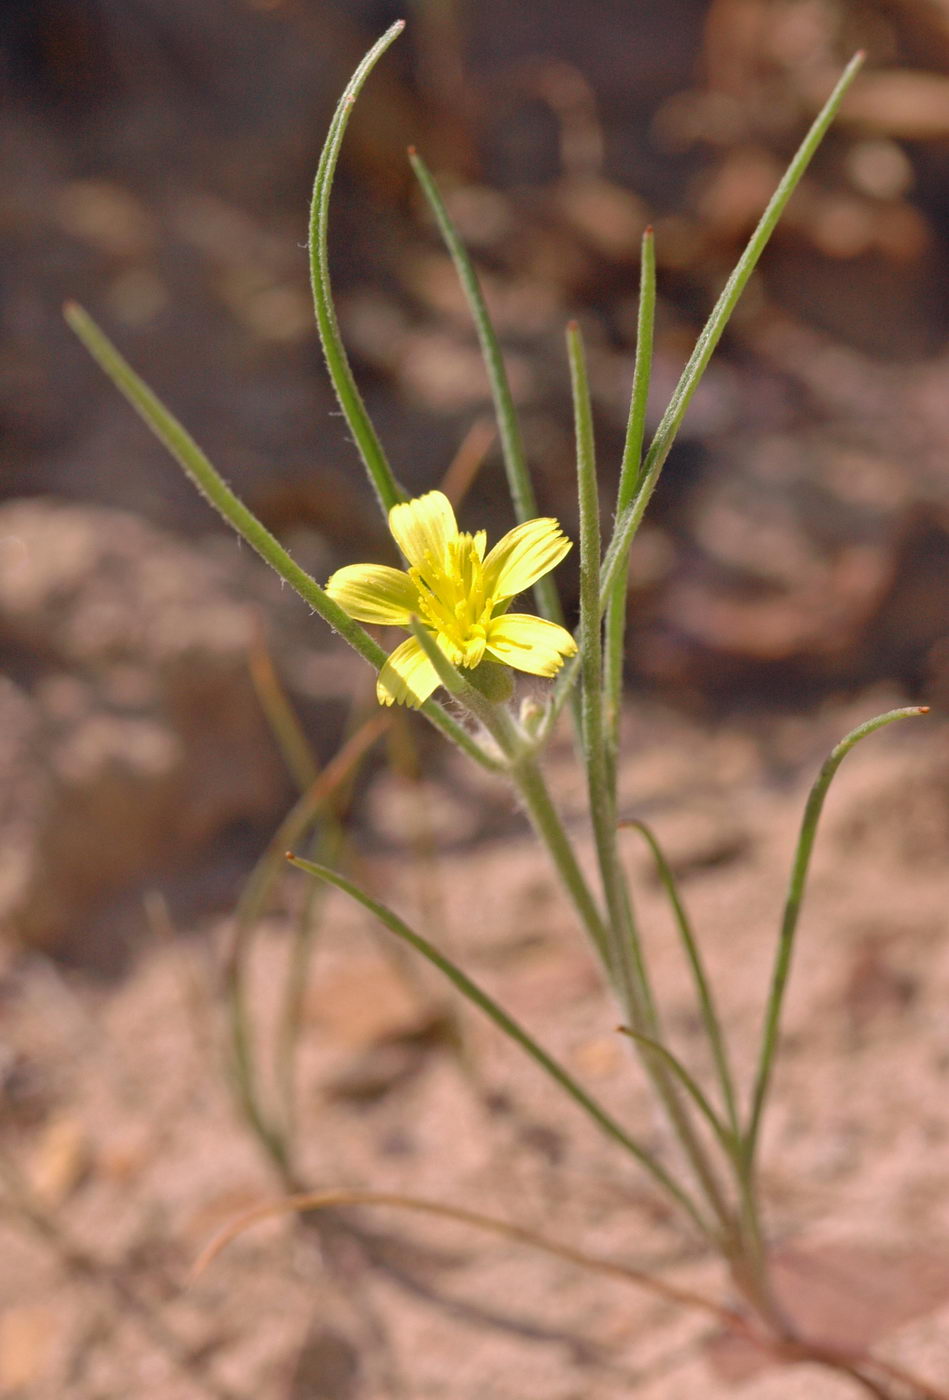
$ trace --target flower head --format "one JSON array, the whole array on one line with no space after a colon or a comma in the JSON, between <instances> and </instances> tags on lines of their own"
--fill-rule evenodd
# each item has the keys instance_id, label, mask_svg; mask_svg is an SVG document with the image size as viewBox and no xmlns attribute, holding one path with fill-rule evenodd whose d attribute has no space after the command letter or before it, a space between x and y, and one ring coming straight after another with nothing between
<instances>
[{"instance_id":1,"label":"flower head","mask_svg":"<svg viewBox=\"0 0 949 1400\"><path fill-rule=\"evenodd\" d=\"M409 566L407 572L382 565L348 565L335 572L326 585L327 592L355 621L409 627L414 616L431 633L440 649L454 666L473 670L487 657L519 670L551 678L577 649L574 639L563 627L533 615L507 612L512 599L554 568L572 547L555 519L541 518L522 523L506 534L486 555L486 532L459 532L451 504L442 492L434 491L391 508L388 526ZM414 635L397 647L379 673L376 694L381 704L421 705L439 685L438 673Z\"/></svg>"}]
</instances>

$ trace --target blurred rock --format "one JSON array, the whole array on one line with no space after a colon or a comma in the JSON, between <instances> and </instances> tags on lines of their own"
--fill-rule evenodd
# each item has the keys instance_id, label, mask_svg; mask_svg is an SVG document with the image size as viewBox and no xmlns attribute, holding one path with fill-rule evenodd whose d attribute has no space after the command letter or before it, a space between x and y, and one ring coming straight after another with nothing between
<instances>
[{"instance_id":1,"label":"blurred rock","mask_svg":"<svg viewBox=\"0 0 949 1400\"><path fill-rule=\"evenodd\" d=\"M52 1119L46 1126L34 1150L29 1166L29 1183L32 1194L37 1202L49 1209L57 1209L70 1198L87 1173L91 1159L90 1143L84 1125L75 1116L65 1113Z\"/></svg>"},{"instance_id":2,"label":"blurred rock","mask_svg":"<svg viewBox=\"0 0 949 1400\"><path fill-rule=\"evenodd\" d=\"M0 1393L7 1395L23 1395L31 1387L39 1382L47 1368L51 1351L55 1343L59 1321L51 1309L38 1305L25 1304L5 1310L0 1316Z\"/></svg>"},{"instance_id":3,"label":"blurred rock","mask_svg":"<svg viewBox=\"0 0 949 1400\"><path fill-rule=\"evenodd\" d=\"M382 1043L423 1038L432 1034L444 1021L444 1009L391 963L373 959L364 959L334 971L326 972L314 986L307 1000L307 1011L337 1041L349 1049L363 1050Z\"/></svg>"},{"instance_id":4,"label":"blurred rock","mask_svg":"<svg viewBox=\"0 0 949 1400\"><path fill-rule=\"evenodd\" d=\"M276 810L284 789L280 765L263 723L248 675L247 652L253 632L253 609L243 600L238 555L232 569L120 512L39 501L13 503L0 511L0 651L9 677L0 687L0 832L0 925L19 940L58 951L77 950L91 919L106 900L178 865L190 865L206 845L233 824L260 821Z\"/></svg>"}]
</instances>

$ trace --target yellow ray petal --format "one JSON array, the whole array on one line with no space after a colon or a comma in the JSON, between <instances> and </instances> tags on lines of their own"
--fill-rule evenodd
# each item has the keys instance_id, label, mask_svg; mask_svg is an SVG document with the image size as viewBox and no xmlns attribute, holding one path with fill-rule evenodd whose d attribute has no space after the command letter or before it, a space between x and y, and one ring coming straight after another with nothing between
<instances>
[{"instance_id":1,"label":"yellow ray petal","mask_svg":"<svg viewBox=\"0 0 949 1400\"><path fill-rule=\"evenodd\" d=\"M411 618L419 609L418 590L408 575L402 571L383 565L348 565L336 571L327 582L326 592L356 621L407 627Z\"/></svg>"},{"instance_id":2,"label":"yellow ray petal","mask_svg":"<svg viewBox=\"0 0 949 1400\"><path fill-rule=\"evenodd\" d=\"M427 557L444 569L448 553L448 544L458 533L454 511L447 497L441 491L430 491L422 496L395 506L389 511L389 527L401 551L411 566L424 569Z\"/></svg>"},{"instance_id":3,"label":"yellow ray petal","mask_svg":"<svg viewBox=\"0 0 949 1400\"><path fill-rule=\"evenodd\" d=\"M379 673L376 692L379 703L388 706L396 703L418 708L429 697L439 684L438 674L414 635L402 643L393 651Z\"/></svg>"},{"instance_id":4,"label":"yellow ray petal","mask_svg":"<svg viewBox=\"0 0 949 1400\"><path fill-rule=\"evenodd\" d=\"M522 523L510 531L492 548L484 562L486 593L502 599L510 598L528 588L558 564L572 547L571 542L562 532L558 521L552 518L539 518Z\"/></svg>"},{"instance_id":5,"label":"yellow ray petal","mask_svg":"<svg viewBox=\"0 0 949 1400\"><path fill-rule=\"evenodd\" d=\"M558 672L565 658L576 653L577 645L572 635L559 625L532 615L520 614L509 614L495 619L490 626L487 649L496 659L513 668L535 675L550 677Z\"/></svg>"}]
</instances>

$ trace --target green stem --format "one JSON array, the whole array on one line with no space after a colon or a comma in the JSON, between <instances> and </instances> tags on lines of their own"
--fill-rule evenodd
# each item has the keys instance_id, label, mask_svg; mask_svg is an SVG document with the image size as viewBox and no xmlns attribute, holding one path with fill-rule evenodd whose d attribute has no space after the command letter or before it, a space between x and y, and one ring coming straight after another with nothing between
<instances>
[{"instance_id":1,"label":"green stem","mask_svg":"<svg viewBox=\"0 0 949 1400\"><path fill-rule=\"evenodd\" d=\"M571 843L551 798L536 758L535 747L517 724L506 705L494 703L481 694L444 655L431 635L417 619L412 619L411 630L435 668L443 685L481 722L494 739L505 759L507 770L522 796L532 825L548 851L607 972L612 970L606 926L577 860Z\"/></svg>"},{"instance_id":2,"label":"green stem","mask_svg":"<svg viewBox=\"0 0 949 1400\"><path fill-rule=\"evenodd\" d=\"M577 860L570 840L551 797L536 757L526 756L512 763L511 773L523 800L532 825L548 851L608 974L615 980L607 927Z\"/></svg>"},{"instance_id":3,"label":"green stem","mask_svg":"<svg viewBox=\"0 0 949 1400\"><path fill-rule=\"evenodd\" d=\"M681 376L647 454L634 499L617 521L601 574L601 607L605 610L613 594L616 579L627 567L629 550L692 397L738 301L787 203L806 170L864 60L864 53L858 53L850 62L789 165L739 261L727 282Z\"/></svg>"},{"instance_id":4,"label":"green stem","mask_svg":"<svg viewBox=\"0 0 949 1400\"><path fill-rule=\"evenodd\" d=\"M619 1026L619 1031L660 1058L671 1070L705 1119L729 1159L734 1162L737 1149L736 1141L711 1104L696 1080L679 1058L660 1042L627 1026Z\"/></svg>"},{"instance_id":5,"label":"green stem","mask_svg":"<svg viewBox=\"0 0 949 1400\"><path fill-rule=\"evenodd\" d=\"M580 607L581 733L593 832L609 920L607 926L610 970L625 1009L637 1030L642 1029L644 972L628 893L616 852L616 815L610 786L603 727L601 622L599 610L600 521L591 402L582 336L576 321L567 327L567 345L570 368L576 438L579 509L580 581Z\"/></svg>"},{"instance_id":6,"label":"green stem","mask_svg":"<svg viewBox=\"0 0 949 1400\"><path fill-rule=\"evenodd\" d=\"M714 1172L674 1083L670 1080L667 1062L649 1047L662 1037L628 889L617 850L615 805L605 742L599 578L600 545L599 511L591 405L583 344L578 325L571 323L567 333L577 444L577 465L580 509L580 608L581 730L594 838L608 916L606 924L607 969L636 1037L642 1060L696 1176L724 1227L728 1228L728 1209Z\"/></svg>"},{"instance_id":7,"label":"green stem","mask_svg":"<svg viewBox=\"0 0 949 1400\"><path fill-rule=\"evenodd\" d=\"M574 694L574 689L581 676L581 657L579 652L564 664L554 686L552 694L547 703L543 720L536 733L536 743L538 750L543 747L551 735L566 703Z\"/></svg>"}]
</instances>

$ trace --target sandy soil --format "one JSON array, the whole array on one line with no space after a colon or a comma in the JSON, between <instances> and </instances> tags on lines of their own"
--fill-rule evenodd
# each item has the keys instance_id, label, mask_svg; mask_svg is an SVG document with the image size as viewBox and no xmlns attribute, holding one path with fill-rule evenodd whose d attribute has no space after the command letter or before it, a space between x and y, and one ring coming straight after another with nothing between
<instances>
[{"instance_id":1,"label":"sandy soil","mask_svg":"<svg viewBox=\"0 0 949 1400\"><path fill-rule=\"evenodd\" d=\"M165 940L143 925L135 968L111 987L62 970L42 956L5 954L2 982L4 1072L10 1109L2 1131L4 1172L20 1174L20 1203L0 1219L0 1393L32 1400L223 1397L353 1400L411 1397L583 1400L741 1395L753 1400L856 1395L851 1383L802 1367L781 1367L726 1344L708 1318L511 1242L390 1209L346 1210L321 1230L283 1218L250 1229L189 1287L187 1268L218 1226L280 1188L234 1108L221 1066L215 969L229 929L222 919ZM812 1304L825 1331L863 1343L941 1383L949 1372L949 1206L944 1188L949 1130L945 847L949 831L949 729L935 719L887 730L849 757L829 802L802 929L764 1158L771 1235L794 1305ZM403 1192L478 1209L729 1301L728 1283L636 1169L508 1043L418 965L401 966L362 911L335 893L327 902L306 995L299 1120L300 1178L310 1187L348 1185ZM360 846L374 888L457 958L626 1122L678 1165L564 901L507 795L451 758L422 786L380 771L362 802ZM855 721L901 699L878 692L804 718L752 719L711 728L647 705L628 718L625 807L653 821L679 870L746 1082L790 853L806 788L824 753ZM705 1068L691 988L659 889L631 832L630 862L658 990L672 1039L697 1072ZM304 879L291 871L281 908L258 931L250 983L263 1041L286 960L287 931ZM551 775L579 832L583 800L566 740L551 757Z\"/></svg>"}]
</instances>

